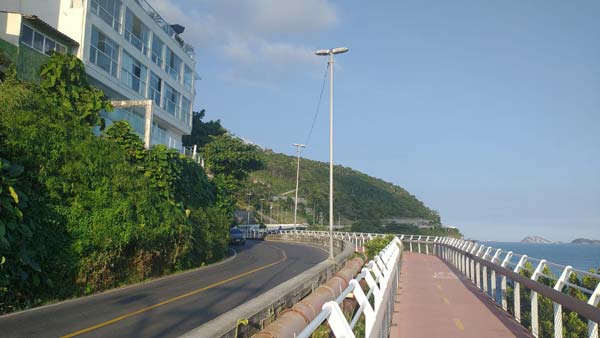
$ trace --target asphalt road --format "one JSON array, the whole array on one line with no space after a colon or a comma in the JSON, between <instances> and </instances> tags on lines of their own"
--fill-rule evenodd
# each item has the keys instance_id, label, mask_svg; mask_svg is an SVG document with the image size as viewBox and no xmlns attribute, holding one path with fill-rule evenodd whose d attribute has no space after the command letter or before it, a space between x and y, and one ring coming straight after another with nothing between
<instances>
[{"instance_id":1,"label":"asphalt road","mask_svg":"<svg viewBox=\"0 0 600 338\"><path fill-rule=\"evenodd\" d=\"M0 317L0 337L104 337L176 337L267 291L326 259L327 252L319 248L305 245L279 242L260 242L248 241L246 246L234 247L238 252L235 258L220 264L183 273L150 282L73 300L7 315Z\"/></svg>"}]
</instances>

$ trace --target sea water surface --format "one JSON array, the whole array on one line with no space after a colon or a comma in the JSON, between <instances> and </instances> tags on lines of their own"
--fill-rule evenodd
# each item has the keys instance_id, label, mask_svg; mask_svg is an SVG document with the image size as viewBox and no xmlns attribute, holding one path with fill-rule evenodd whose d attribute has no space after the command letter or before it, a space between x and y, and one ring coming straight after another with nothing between
<instances>
[{"instance_id":1,"label":"sea water surface","mask_svg":"<svg viewBox=\"0 0 600 338\"><path fill-rule=\"evenodd\" d=\"M482 242L485 246L490 246L519 254L524 254L530 257L541 259L545 259L550 262L562 265L570 265L575 268L586 271L591 268L596 269L600 268L600 245L578 244L544 244L530 243L508 242Z\"/></svg>"}]
</instances>

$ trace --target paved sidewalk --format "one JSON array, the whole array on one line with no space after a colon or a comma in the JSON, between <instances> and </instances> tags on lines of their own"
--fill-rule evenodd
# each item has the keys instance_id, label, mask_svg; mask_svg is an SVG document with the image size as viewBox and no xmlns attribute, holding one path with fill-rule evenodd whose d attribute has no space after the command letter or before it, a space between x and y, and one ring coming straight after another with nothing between
<instances>
[{"instance_id":1,"label":"paved sidewalk","mask_svg":"<svg viewBox=\"0 0 600 338\"><path fill-rule=\"evenodd\" d=\"M533 337L508 314L498 307L482 292L477 289L470 281L455 273L441 260L437 257L414 253L404 252L399 286L395 304L390 338L430 338L441 337L446 338L459 337L463 338L498 337Z\"/></svg>"}]
</instances>

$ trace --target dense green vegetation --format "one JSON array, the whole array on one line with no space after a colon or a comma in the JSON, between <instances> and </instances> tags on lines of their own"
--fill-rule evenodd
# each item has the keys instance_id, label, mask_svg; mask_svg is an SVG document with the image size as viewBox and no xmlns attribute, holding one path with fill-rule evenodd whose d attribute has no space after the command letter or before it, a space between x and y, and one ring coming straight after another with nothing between
<instances>
[{"instance_id":1,"label":"dense green vegetation","mask_svg":"<svg viewBox=\"0 0 600 338\"><path fill-rule=\"evenodd\" d=\"M588 332L588 320L576 313L563 307L562 325L563 329L563 337L568 338L573 338L586 337ZM554 304L549 298L538 295L539 338L550 338L554 337L554 317L553 308ZM531 290L521 286L520 294L521 314L521 323L531 331ZM569 282L580 287L584 287L589 290L595 290L600 280L589 276L580 277L573 273L569 277ZM584 302L588 302L589 296L575 287L565 286L561 291L570 295ZM543 271L544 274L553 278L548 278L544 276L538 279L539 282L553 288L557 278L551 270L546 266ZM507 284L507 299L509 312L514 315L514 293L513 282ZM529 261L526 265L528 270L522 270L520 274L529 278L531 277L532 264ZM590 272L600 274L600 269L594 270L590 268Z\"/></svg>"},{"instance_id":2,"label":"dense green vegetation","mask_svg":"<svg viewBox=\"0 0 600 338\"><path fill-rule=\"evenodd\" d=\"M220 181L211 181L198 164L163 146L155 146L147 151L126 122L117 122L105 130L100 110L111 111L110 105L102 92L88 84L82 62L73 56L56 54L41 68L39 84L23 82L17 79L13 66L0 84L0 238L0 314L52 300L86 294L182 269L199 266L222 258L226 253L234 200L229 194L246 176L246 167L261 166L260 160L240 165L228 163L226 157L213 157L208 162L216 177L226 177ZM219 141L214 147L225 150L241 141L220 132ZM255 149L235 148L237 152L249 151L253 153ZM203 146L210 147L211 139Z\"/></svg>"},{"instance_id":3,"label":"dense green vegetation","mask_svg":"<svg viewBox=\"0 0 600 338\"><path fill-rule=\"evenodd\" d=\"M335 223L346 224L348 230L363 232L394 233L461 236L458 230L441 228L441 221L437 212L428 208L419 200L404 189L395 185L343 166L334 166L334 189ZM251 209L260 210L260 198L264 198L263 205L264 215L269 217L272 213L274 220L284 223L293 223L293 199L295 186L297 158L290 156L264 151L265 165L264 169L252 172L247 181L243 192L251 192ZM302 158L301 163L299 198L303 198L305 202L300 201L298 209L298 221L316 225L328 221L329 185L329 164ZM434 225L433 229L420 229L412 224L398 224L393 222L393 218L408 219L421 219ZM244 204L246 196L239 196L240 204ZM270 205L265 205L272 200L273 210L269 209Z\"/></svg>"},{"instance_id":4,"label":"dense green vegetation","mask_svg":"<svg viewBox=\"0 0 600 338\"><path fill-rule=\"evenodd\" d=\"M354 232L379 233L401 234L410 235L439 236L449 236L459 238L463 237L458 228L446 228L435 225L431 228L422 228L409 224L399 224L392 221L386 224L378 221L360 221L351 225L350 229Z\"/></svg>"},{"instance_id":5,"label":"dense green vegetation","mask_svg":"<svg viewBox=\"0 0 600 338\"><path fill-rule=\"evenodd\" d=\"M428 208L414 196L402 188L395 185L343 166L335 166L334 184L335 210L340 213L341 218L349 221L364 220L372 220L395 217L423 218L430 220L436 219L437 214ZM296 169L296 157L265 151L265 157L266 165L265 169L252 173L248 188L253 190L262 195L278 195L295 189ZM301 170L299 196L307 199L304 208L315 208L324 214L324 218L328 220L329 172L328 164L302 158L301 163ZM306 216L310 216L306 212L302 212Z\"/></svg>"}]
</instances>

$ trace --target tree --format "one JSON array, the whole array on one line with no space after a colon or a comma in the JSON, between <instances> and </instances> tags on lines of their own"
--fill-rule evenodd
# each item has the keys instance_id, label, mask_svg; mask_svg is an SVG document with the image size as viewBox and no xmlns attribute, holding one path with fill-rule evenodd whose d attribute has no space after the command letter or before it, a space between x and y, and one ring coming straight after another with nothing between
<instances>
[{"instance_id":1,"label":"tree","mask_svg":"<svg viewBox=\"0 0 600 338\"><path fill-rule=\"evenodd\" d=\"M133 163L137 163L145 158L145 149L142 141L127 121L122 120L114 123L107 129L105 131L103 137L114 142L126 152Z\"/></svg>"},{"instance_id":2,"label":"tree","mask_svg":"<svg viewBox=\"0 0 600 338\"><path fill-rule=\"evenodd\" d=\"M201 148L211 142L211 137L224 135L227 131L221 126L220 120L204 122L202 120L205 115L205 110L201 110L200 112L193 112L192 123L192 130L190 135L184 135L182 139L183 146L191 146L196 145Z\"/></svg>"},{"instance_id":3,"label":"tree","mask_svg":"<svg viewBox=\"0 0 600 338\"><path fill-rule=\"evenodd\" d=\"M49 101L50 105L60 108L56 112L67 121L72 121L91 126L100 126L102 130L104 127L104 122L100 115L100 110L111 111L112 107L101 90L89 85L83 63L76 56L69 54L53 53L47 63L42 65L40 75L41 79L40 84L40 90L43 96Z\"/></svg>"},{"instance_id":4,"label":"tree","mask_svg":"<svg viewBox=\"0 0 600 338\"><path fill-rule=\"evenodd\" d=\"M204 153L207 169L216 174L230 176L238 180L244 180L250 172L262 168L264 164L261 153L256 146L244 143L241 139L225 134L226 135L213 136L210 143L204 149Z\"/></svg>"},{"instance_id":5,"label":"tree","mask_svg":"<svg viewBox=\"0 0 600 338\"><path fill-rule=\"evenodd\" d=\"M125 121L114 123L100 138L93 133L94 127L101 125L100 110L111 108L102 92L86 83L83 64L73 56L53 55L42 69L41 85L21 82L10 74L0 84L0 228L0 313L17 310L51 300L89 293L186 267L197 266L225 255L230 216L225 209L216 206L215 189L200 166L171 149L160 145L145 151L139 138Z\"/></svg>"}]
</instances>

